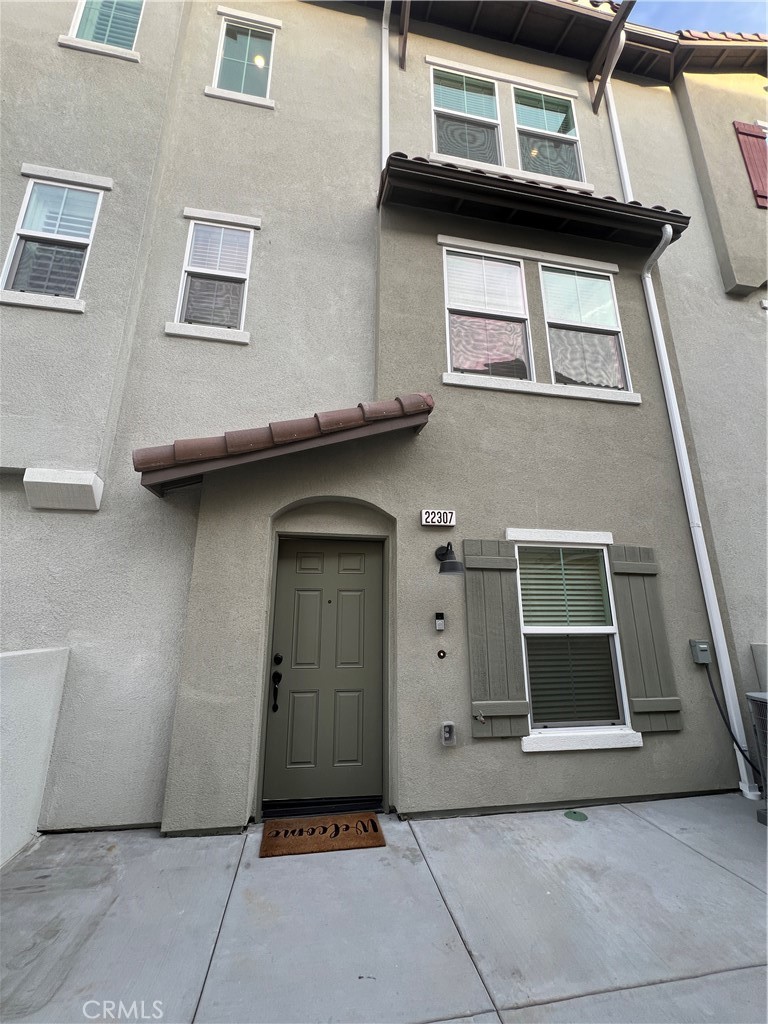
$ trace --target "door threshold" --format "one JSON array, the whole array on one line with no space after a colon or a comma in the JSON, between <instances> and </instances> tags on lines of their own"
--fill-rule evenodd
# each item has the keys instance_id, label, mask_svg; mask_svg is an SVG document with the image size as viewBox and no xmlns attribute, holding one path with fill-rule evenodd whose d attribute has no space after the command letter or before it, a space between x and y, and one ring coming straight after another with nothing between
<instances>
[{"instance_id":1,"label":"door threshold","mask_svg":"<svg viewBox=\"0 0 768 1024\"><path fill-rule=\"evenodd\" d=\"M307 800L264 801L262 805L262 820L283 817L302 817L322 814L361 811L383 811L383 803L381 794L361 797L342 797Z\"/></svg>"}]
</instances>

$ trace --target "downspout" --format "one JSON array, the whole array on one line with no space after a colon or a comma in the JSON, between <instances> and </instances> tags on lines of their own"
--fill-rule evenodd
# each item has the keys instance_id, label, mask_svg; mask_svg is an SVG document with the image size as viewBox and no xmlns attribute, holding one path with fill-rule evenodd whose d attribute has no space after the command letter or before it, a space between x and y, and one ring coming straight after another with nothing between
<instances>
[{"instance_id":1,"label":"downspout","mask_svg":"<svg viewBox=\"0 0 768 1024\"><path fill-rule=\"evenodd\" d=\"M389 151L389 124L390 120L389 109L389 25L392 0L385 0L382 17L381 34L381 163L381 169L385 167Z\"/></svg>"},{"instance_id":2,"label":"downspout","mask_svg":"<svg viewBox=\"0 0 768 1024\"><path fill-rule=\"evenodd\" d=\"M672 228L667 223L662 230L662 239L643 267L641 277L662 383L695 554L730 724L739 744L746 750L747 744L735 684L706 541L701 524L698 504L659 311L651 274L659 259L672 241ZM632 201L633 195L620 127L610 83L606 87L606 104L625 202ZM740 780L739 786L744 796L750 799L759 799L760 794L751 771L739 749L735 748Z\"/></svg>"}]
</instances>

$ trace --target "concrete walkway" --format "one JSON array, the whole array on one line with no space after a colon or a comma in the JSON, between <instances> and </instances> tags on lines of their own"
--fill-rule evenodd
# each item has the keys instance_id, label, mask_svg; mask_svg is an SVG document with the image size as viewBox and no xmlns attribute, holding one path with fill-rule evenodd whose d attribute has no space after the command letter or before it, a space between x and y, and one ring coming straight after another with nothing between
<instances>
[{"instance_id":1,"label":"concrete walkway","mask_svg":"<svg viewBox=\"0 0 768 1024\"><path fill-rule=\"evenodd\" d=\"M241 836L164 839L154 830L47 835L9 864L2 873L2 1023L162 1020L166 1024L318 1024L322 1022L591 1022L705 1022L749 1024L766 1020L766 829L755 821L755 804L731 794L587 808L588 821L573 821L556 811L406 822L384 816L385 848L259 860L260 825Z\"/></svg>"}]
</instances>

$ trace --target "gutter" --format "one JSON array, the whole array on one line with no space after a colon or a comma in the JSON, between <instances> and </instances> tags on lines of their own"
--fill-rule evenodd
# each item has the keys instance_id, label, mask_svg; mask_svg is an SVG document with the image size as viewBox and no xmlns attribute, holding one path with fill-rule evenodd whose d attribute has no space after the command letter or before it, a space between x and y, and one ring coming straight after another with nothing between
<instances>
[{"instance_id":1,"label":"gutter","mask_svg":"<svg viewBox=\"0 0 768 1024\"><path fill-rule=\"evenodd\" d=\"M381 169L385 167L389 151L389 125L390 121L389 98L389 25L392 0L385 0L383 10L381 30L381 160Z\"/></svg>"},{"instance_id":2,"label":"gutter","mask_svg":"<svg viewBox=\"0 0 768 1024\"><path fill-rule=\"evenodd\" d=\"M651 274L658 261L671 242L673 233L671 225L664 224L661 241L644 265L641 277L662 383L689 523L709 624L713 639L729 721L738 743L746 750L747 744L741 713L706 541L703 531L693 478L658 306ZM606 88L606 101L611 129L625 200L630 202L632 191L620 127L610 84ZM745 798L757 800L761 797L751 770L738 748L734 745L740 780L739 787Z\"/></svg>"}]
</instances>

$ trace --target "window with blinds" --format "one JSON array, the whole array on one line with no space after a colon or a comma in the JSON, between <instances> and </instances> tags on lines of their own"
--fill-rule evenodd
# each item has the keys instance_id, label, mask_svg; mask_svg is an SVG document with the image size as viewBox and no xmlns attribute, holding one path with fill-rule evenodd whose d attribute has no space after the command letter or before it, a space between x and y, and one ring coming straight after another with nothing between
<instances>
[{"instance_id":1,"label":"window with blinds","mask_svg":"<svg viewBox=\"0 0 768 1024\"><path fill-rule=\"evenodd\" d=\"M540 174L579 181L584 179L578 138L572 102L568 99L522 89L515 88L514 92L518 139L522 169Z\"/></svg>"},{"instance_id":2,"label":"window with blinds","mask_svg":"<svg viewBox=\"0 0 768 1024\"><path fill-rule=\"evenodd\" d=\"M441 154L498 165L502 164L501 145L495 82L472 78L465 75L434 69L433 74L433 92L436 151Z\"/></svg>"},{"instance_id":3,"label":"window with blinds","mask_svg":"<svg viewBox=\"0 0 768 1024\"><path fill-rule=\"evenodd\" d=\"M621 334L611 278L607 275L553 266L541 266L542 285L554 382L569 385L583 385L618 390L628 390L628 378L623 354Z\"/></svg>"},{"instance_id":4,"label":"window with blinds","mask_svg":"<svg viewBox=\"0 0 768 1024\"><path fill-rule=\"evenodd\" d=\"M619 688L616 652L616 629L613 618L603 549L556 547L520 547L518 551L519 580L527 671L534 728L622 724L624 720Z\"/></svg>"},{"instance_id":5,"label":"window with blinds","mask_svg":"<svg viewBox=\"0 0 768 1024\"><path fill-rule=\"evenodd\" d=\"M130 50L134 47L143 4L143 0L85 0L75 36L78 38Z\"/></svg>"},{"instance_id":6,"label":"window with blinds","mask_svg":"<svg viewBox=\"0 0 768 1024\"><path fill-rule=\"evenodd\" d=\"M77 297L94 228L100 200L100 192L32 180L29 187L15 236L4 287L15 291L73 298Z\"/></svg>"},{"instance_id":7,"label":"window with blinds","mask_svg":"<svg viewBox=\"0 0 768 1024\"><path fill-rule=\"evenodd\" d=\"M246 288L251 256L252 230L194 222L190 226L190 230L180 303L179 322L240 330L243 320Z\"/></svg>"},{"instance_id":8,"label":"window with blinds","mask_svg":"<svg viewBox=\"0 0 768 1024\"><path fill-rule=\"evenodd\" d=\"M446 296L450 358L449 369L455 372L522 379L530 379L530 365L526 301L522 266L519 262L471 253L447 250L445 254Z\"/></svg>"}]
</instances>

